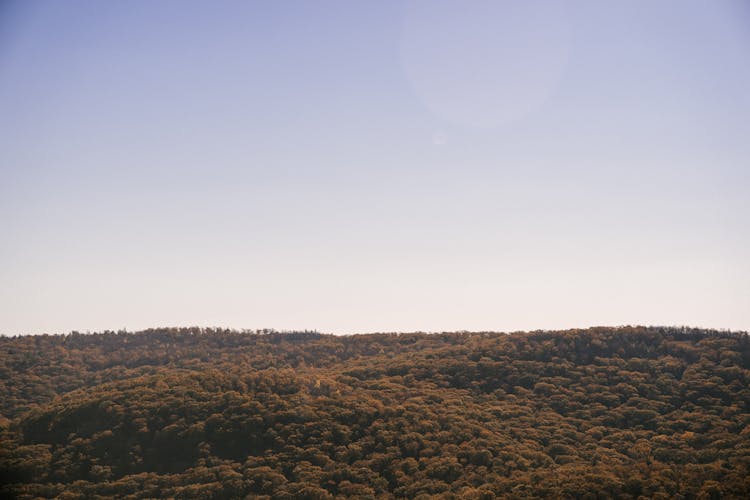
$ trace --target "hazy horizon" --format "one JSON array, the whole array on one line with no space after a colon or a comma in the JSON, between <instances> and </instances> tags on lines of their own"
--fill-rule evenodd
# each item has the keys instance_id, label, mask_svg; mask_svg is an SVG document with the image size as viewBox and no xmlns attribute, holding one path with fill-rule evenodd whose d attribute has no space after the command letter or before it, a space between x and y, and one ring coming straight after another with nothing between
<instances>
[{"instance_id":1,"label":"hazy horizon","mask_svg":"<svg viewBox=\"0 0 750 500\"><path fill-rule=\"evenodd\" d=\"M0 3L0 334L58 333L191 325L240 328L311 329L329 333L392 331L507 331L578 328L600 325L682 325L750 331L750 6L741 0L604 3L592 1L536 2L385 1L369 4L347 2L29 1Z\"/></svg>"}]
</instances>

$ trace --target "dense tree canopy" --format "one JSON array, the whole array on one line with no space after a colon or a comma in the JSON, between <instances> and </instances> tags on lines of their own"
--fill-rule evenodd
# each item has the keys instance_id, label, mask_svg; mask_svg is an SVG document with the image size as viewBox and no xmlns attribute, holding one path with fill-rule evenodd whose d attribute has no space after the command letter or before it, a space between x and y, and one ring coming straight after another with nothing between
<instances>
[{"instance_id":1,"label":"dense tree canopy","mask_svg":"<svg viewBox=\"0 0 750 500\"><path fill-rule=\"evenodd\" d=\"M537 497L588 498L738 498L750 496L750 341L746 334L677 328L626 327L510 334L484 333L324 335L313 332L245 332L199 328L0 338L0 479L5 496L24 498L168 497L179 498L394 498L512 498Z\"/></svg>"}]
</instances>

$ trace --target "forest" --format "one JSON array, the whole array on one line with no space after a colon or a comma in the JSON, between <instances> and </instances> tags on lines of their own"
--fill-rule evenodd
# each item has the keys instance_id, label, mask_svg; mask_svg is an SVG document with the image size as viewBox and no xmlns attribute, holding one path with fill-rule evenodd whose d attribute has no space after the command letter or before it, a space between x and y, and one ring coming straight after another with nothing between
<instances>
[{"instance_id":1,"label":"forest","mask_svg":"<svg viewBox=\"0 0 750 500\"><path fill-rule=\"evenodd\" d=\"M497 498L676 498L691 499L750 498L750 340L747 333L674 327L629 327L521 332L392 333L338 336L311 332L244 331L198 328L168 328L134 332L0 337L0 498L147 498L204 499L265 498L269 499L398 498L492 499Z\"/></svg>"}]
</instances>

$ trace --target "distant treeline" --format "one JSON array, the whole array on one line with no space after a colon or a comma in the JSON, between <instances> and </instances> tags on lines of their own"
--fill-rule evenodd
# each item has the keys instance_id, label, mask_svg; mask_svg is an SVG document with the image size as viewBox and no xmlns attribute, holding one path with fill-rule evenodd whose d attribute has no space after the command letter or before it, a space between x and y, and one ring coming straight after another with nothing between
<instances>
[{"instance_id":1,"label":"distant treeline","mask_svg":"<svg viewBox=\"0 0 750 500\"><path fill-rule=\"evenodd\" d=\"M0 481L2 494L9 498L609 498L750 498L750 339L746 333L676 327L623 327L503 334L490 332L404 333L333 336L312 331L288 332L185 328L0 338Z\"/></svg>"}]
</instances>

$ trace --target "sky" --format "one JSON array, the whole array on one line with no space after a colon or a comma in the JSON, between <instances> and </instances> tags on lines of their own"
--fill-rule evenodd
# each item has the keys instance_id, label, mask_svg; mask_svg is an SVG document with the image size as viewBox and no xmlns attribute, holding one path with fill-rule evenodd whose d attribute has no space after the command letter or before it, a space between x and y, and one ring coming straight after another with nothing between
<instances>
[{"instance_id":1,"label":"sky","mask_svg":"<svg viewBox=\"0 0 750 500\"><path fill-rule=\"evenodd\" d=\"M338 334L382 331L527 330L634 324L750 329L750 6L745 0L524 1L260 1L0 1L0 335L197 325L242 328L311 329Z\"/></svg>"}]
</instances>

